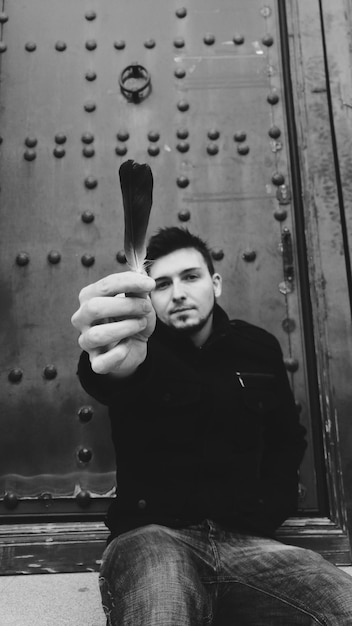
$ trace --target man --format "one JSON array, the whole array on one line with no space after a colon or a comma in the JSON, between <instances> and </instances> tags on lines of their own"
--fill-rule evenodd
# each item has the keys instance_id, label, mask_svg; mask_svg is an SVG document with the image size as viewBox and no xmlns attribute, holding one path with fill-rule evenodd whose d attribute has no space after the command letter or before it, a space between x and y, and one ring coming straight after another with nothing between
<instances>
[{"instance_id":1,"label":"man","mask_svg":"<svg viewBox=\"0 0 352 626\"><path fill-rule=\"evenodd\" d=\"M117 495L108 512L107 525L112 533L103 557L100 579L104 610L111 626L197 626L203 624L272 626L309 625L352 625L352 579L311 551L281 544L273 538L276 529L288 516L295 513L297 502L297 472L306 445L277 340L264 330L240 320L231 321L216 303L222 288L221 276L215 271L207 244L186 230L174 227L160 230L150 241L147 253L149 275L127 272L111 275L81 290L80 307L71 320L80 333L79 344L83 348L78 371L83 388L99 401L108 406L117 462Z\"/></svg>"}]
</instances>

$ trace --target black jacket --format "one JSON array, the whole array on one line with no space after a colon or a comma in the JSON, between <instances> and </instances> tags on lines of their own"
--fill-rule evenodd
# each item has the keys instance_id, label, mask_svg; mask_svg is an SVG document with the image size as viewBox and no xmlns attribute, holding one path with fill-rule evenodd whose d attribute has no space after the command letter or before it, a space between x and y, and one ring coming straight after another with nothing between
<instances>
[{"instance_id":1,"label":"black jacket","mask_svg":"<svg viewBox=\"0 0 352 626\"><path fill-rule=\"evenodd\" d=\"M260 328L239 320L230 321L222 309L216 305L214 316L214 331L202 348L195 348L191 341L159 322L148 344L148 357L133 376L120 381L92 372L87 353L82 352L78 371L82 386L90 395L108 406L117 463L117 498L111 503L106 522L113 536L130 529L150 523L159 523L178 527L210 518L229 528L269 535L289 516L297 511L297 473L305 448L305 429L300 425L279 344L273 336Z\"/></svg>"}]
</instances>

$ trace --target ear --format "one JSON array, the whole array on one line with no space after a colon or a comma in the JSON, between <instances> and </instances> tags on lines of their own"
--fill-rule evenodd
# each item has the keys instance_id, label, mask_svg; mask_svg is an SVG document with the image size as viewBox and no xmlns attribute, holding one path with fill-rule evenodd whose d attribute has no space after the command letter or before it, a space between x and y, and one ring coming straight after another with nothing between
<instances>
[{"instance_id":1,"label":"ear","mask_svg":"<svg viewBox=\"0 0 352 626\"><path fill-rule=\"evenodd\" d=\"M214 273L212 277L213 286L215 298L219 298L222 292L222 278L220 274L216 273Z\"/></svg>"}]
</instances>

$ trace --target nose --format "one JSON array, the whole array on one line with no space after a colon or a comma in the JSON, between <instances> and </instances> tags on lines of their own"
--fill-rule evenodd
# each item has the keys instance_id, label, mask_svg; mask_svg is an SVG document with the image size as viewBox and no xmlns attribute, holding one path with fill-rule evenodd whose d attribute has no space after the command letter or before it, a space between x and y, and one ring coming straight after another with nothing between
<instances>
[{"instance_id":1,"label":"nose","mask_svg":"<svg viewBox=\"0 0 352 626\"><path fill-rule=\"evenodd\" d=\"M184 300L186 297L185 291L183 286L181 282L179 281L174 281L173 285L172 294L172 300L175 302L182 300Z\"/></svg>"}]
</instances>

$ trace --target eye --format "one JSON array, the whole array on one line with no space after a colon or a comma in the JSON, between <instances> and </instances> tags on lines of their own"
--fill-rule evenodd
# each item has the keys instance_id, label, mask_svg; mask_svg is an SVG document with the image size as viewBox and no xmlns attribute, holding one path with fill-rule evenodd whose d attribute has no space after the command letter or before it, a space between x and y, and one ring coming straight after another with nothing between
<instances>
[{"instance_id":1,"label":"eye","mask_svg":"<svg viewBox=\"0 0 352 626\"><path fill-rule=\"evenodd\" d=\"M155 290L157 291L161 290L165 290L170 285L169 281L165 280L161 280L163 281L157 281L156 284Z\"/></svg>"},{"instance_id":2,"label":"eye","mask_svg":"<svg viewBox=\"0 0 352 626\"><path fill-rule=\"evenodd\" d=\"M191 274L187 274L185 278L186 280L191 282L192 281L197 280L199 277L200 276L196 273L189 273Z\"/></svg>"}]
</instances>

